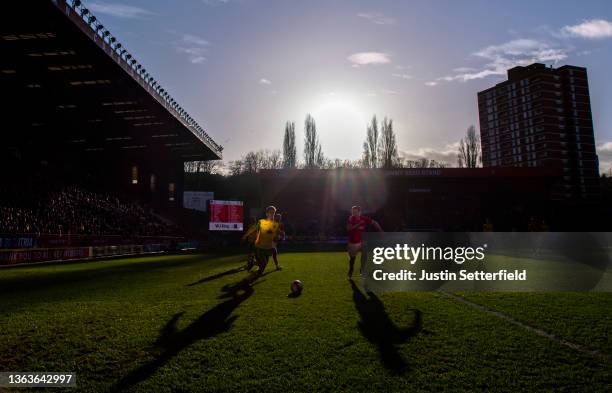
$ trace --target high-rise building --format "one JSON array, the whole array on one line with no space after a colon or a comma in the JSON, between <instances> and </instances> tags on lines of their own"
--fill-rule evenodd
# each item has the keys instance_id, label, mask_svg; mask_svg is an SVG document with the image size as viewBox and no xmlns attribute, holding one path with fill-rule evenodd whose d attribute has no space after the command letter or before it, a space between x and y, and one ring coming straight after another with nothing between
<instances>
[{"instance_id":1,"label":"high-rise building","mask_svg":"<svg viewBox=\"0 0 612 393\"><path fill-rule=\"evenodd\" d=\"M596 153L587 74L587 68L567 65L557 68L536 63L528 66L518 66L508 70L508 80L478 93L478 100L483 166L488 167L536 167L557 166L562 172L562 178L555 193L556 197L564 199L590 199L599 196L599 165Z\"/></svg>"}]
</instances>

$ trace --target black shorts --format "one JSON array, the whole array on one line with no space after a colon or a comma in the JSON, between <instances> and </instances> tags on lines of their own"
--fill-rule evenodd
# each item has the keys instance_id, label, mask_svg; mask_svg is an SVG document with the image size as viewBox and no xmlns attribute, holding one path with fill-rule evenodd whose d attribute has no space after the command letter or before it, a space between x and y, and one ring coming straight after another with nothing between
<instances>
[{"instance_id":1,"label":"black shorts","mask_svg":"<svg viewBox=\"0 0 612 393\"><path fill-rule=\"evenodd\" d=\"M256 247L255 248L255 254L258 260L259 259L268 259L271 255L272 257L273 249L267 249Z\"/></svg>"}]
</instances>

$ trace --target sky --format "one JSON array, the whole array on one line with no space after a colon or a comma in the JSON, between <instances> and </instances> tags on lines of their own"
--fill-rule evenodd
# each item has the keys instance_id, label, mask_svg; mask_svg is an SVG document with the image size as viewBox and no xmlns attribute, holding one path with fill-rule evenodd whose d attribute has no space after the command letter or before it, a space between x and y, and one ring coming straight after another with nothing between
<instances>
[{"instance_id":1,"label":"sky","mask_svg":"<svg viewBox=\"0 0 612 393\"><path fill-rule=\"evenodd\" d=\"M455 163L457 142L472 123L478 128L477 92L505 80L507 68L539 62L557 67L566 64L588 67L596 143L602 172L612 170L612 1L571 1L557 0L473 1L299 0L112 0L88 0L83 2L124 46L224 149L223 160L235 160L253 149L281 149L285 121L296 122L298 155L302 150L304 117L309 113L315 118L323 151L328 158L360 159L368 121L373 116L393 118L400 154L409 160L422 157Z\"/></svg>"}]
</instances>

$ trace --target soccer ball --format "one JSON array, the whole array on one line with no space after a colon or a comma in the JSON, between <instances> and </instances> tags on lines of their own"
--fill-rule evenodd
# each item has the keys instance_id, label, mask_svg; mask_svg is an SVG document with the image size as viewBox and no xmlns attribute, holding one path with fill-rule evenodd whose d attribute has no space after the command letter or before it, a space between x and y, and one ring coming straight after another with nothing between
<instances>
[{"instance_id":1,"label":"soccer ball","mask_svg":"<svg viewBox=\"0 0 612 393\"><path fill-rule=\"evenodd\" d=\"M304 285L303 284L300 280L294 280L291 285L291 293L295 295L300 294L303 289Z\"/></svg>"}]
</instances>

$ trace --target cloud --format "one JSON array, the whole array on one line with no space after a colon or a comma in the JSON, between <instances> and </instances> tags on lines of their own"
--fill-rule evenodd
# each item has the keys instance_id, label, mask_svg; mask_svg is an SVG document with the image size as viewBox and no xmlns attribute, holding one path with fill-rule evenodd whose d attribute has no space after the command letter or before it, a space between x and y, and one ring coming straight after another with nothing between
<instances>
[{"instance_id":1,"label":"cloud","mask_svg":"<svg viewBox=\"0 0 612 393\"><path fill-rule=\"evenodd\" d=\"M433 82L467 81L485 78L491 76L501 76L506 75L507 70L516 66L525 66L536 62L549 63L557 63L567 58L571 48L551 44L545 41L532 39L516 39L501 44L488 46L473 53L472 55L487 62L480 68L465 67L455 68L454 74L439 77L430 82L429 86L433 86Z\"/></svg>"},{"instance_id":2,"label":"cloud","mask_svg":"<svg viewBox=\"0 0 612 393\"><path fill-rule=\"evenodd\" d=\"M431 87L437 86L438 84L438 82L434 81L429 81L424 83L426 84L424 85Z\"/></svg>"},{"instance_id":3,"label":"cloud","mask_svg":"<svg viewBox=\"0 0 612 393\"><path fill-rule=\"evenodd\" d=\"M138 7L125 4L117 3L105 3L93 2L88 4L88 8L93 12L97 14L101 14L108 15L114 17L129 19L133 19L142 18L153 14L153 13L145 9Z\"/></svg>"},{"instance_id":4,"label":"cloud","mask_svg":"<svg viewBox=\"0 0 612 393\"><path fill-rule=\"evenodd\" d=\"M544 60L553 60L557 61L565 58L562 49L554 48L546 42L533 39L515 39L502 44L489 46L474 53L474 55L487 59L497 59L501 57L512 58L512 57L521 58L536 58Z\"/></svg>"},{"instance_id":5,"label":"cloud","mask_svg":"<svg viewBox=\"0 0 612 393\"><path fill-rule=\"evenodd\" d=\"M600 171L602 174L605 173L607 174L612 173L612 142L605 142L597 146L597 152L599 160L600 167Z\"/></svg>"},{"instance_id":6,"label":"cloud","mask_svg":"<svg viewBox=\"0 0 612 393\"><path fill-rule=\"evenodd\" d=\"M460 73L465 73L475 71L478 69L471 67L459 67L453 69L453 72Z\"/></svg>"},{"instance_id":7,"label":"cloud","mask_svg":"<svg viewBox=\"0 0 612 393\"><path fill-rule=\"evenodd\" d=\"M382 92L382 93L390 95L395 95L399 94L399 92L394 90L388 89L384 89L380 91Z\"/></svg>"},{"instance_id":8,"label":"cloud","mask_svg":"<svg viewBox=\"0 0 612 393\"><path fill-rule=\"evenodd\" d=\"M176 44L176 49L178 53L186 55L191 63L196 64L203 63L206 59L206 54L210 45L208 41L198 36L190 34L183 34L179 40Z\"/></svg>"},{"instance_id":9,"label":"cloud","mask_svg":"<svg viewBox=\"0 0 612 393\"><path fill-rule=\"evenodd\" d=\"M230 0L203 0L203 3L210 6L214 6L219 5L226 4L230 2Z\"/></svg>"},{"instance_id":10,"label":"cloud","mask_svg":"<svg viewBox=\"0 0 612 393\"><path fill-rule=\"evenodd\" d=\"M414 150L400 151L399 154L402 159L409 160L419 160L423 158L432 159L436 161L445 163L449 166L455 166L457 162L457 157L459 145L459 141L448 145L441 148L433 148L425 147ZM597 150L600 166L600 173L605 174L612 173L612 141L608 141L597 146Z\"/></svg>"},{"instance_id":11,"label":"cloud","mask_svg":"<svg viewBox=\"0 0 612 393\"><path fill-rule=\"evenodd\" d=\"M373 65L386 64L391 63L390 55L386 53L380 52L359 52L351 55L346 58L352 63L354 67L357 67L365 65Z\"/></svg>"},{"instance_id":12,"label":"cloud","mask_svg":"<svg viewBox=\"0 0 612 393\"><path fill-rule=\"evenodd\" d=\"M263 78L262 78L257 82L260 84L266 85L270 85L272 83L269 79Z\"/></svg>"},{"instance_id":13,"label":"cloud","mask_svg":"<svg viewBox=\"0 0 612 393\"><path fill-rule=\"evenodd\" d=\"M413 78L411 75L403 73L393 73L392 76L398 78L402 79L409 80Z\"/></svg>"},{"instance_id":14,"label":"cloud","mask_svg":"<svg viewBox=\"0 0 612 393\"><path fill-rule=\"evenodd\" d=\"M612 37L612 22L602 19L593 19L589 20L585 20L581 23L576 25L566 26L561 29L561 35L569 37L577 37L591 39L599 39Z\"/></svg>"},{"instance_id":15,"label":"cloud","mask_svg":"<svg viewBox=\"0 0 612 393\"><path fill-rule=\"evenodd\" d=\"M451 74L439 77L427 83L428 86L434 86L442 82L460 81L464 82L476 79L481 79L493 76L501 76L506 75L507 70L513 67L528 65L534 63L551 63L555 64L566 59L571 51L577 56L584 56L590 54L591 50L586 50L575 52L573 48L563 43L563 38L574 37L593 39L612 38L612 22L602 19L585 20L578 24L564 27L560 30L544 26L545 33L551 36L558 43L552 43L548 41L528 38L519 38L496 45L491 45L472 53L473 57L486 61L481 67L463 67L455 68Z\"/></svg>"},{"instance_id":16,"label":"cloud","mask_svg":"<svg viewBox=\"0 0 612 393\"><path fill-rule=\"evenodd\" d=\"M384 26L392 25L396 24L396 19L391 17L388 17L381 13L358 13L357 16L361 18L365 19L377 25L386 25Z\"/></svg>"},{"instance_id":17,"label":"cloud","mask_svg":"<svg viewBox=\"0 0 612 393\"><path fill-rule=\"evenodd\" d=\"M455 166L457 162L457 157L459 145L459 141L452 144L448 144L441 148L430 148L426 147L415 150L407 151L400 151L399 154L402 159L407 160L419 160L425 158L439 162L444 163L448 166Z\"/></svg>"},{"instance_id":18,"label":"cloud","mask_svg":"<svg viewBox=\"0 0 612 393\"><path fill-rule=\"evenodd\" d=\"M597 147L597 151L601 153L603 152L605 154L609 155L609 158L612 159L612 142L604 142L604 143L598 146Z\"/></svg>"},{"instance_id":19,"label":"cloud","mask_svg":"<svg viewBox=\"0 0 612 393\"><path fill-rule=\"evenodd\" d=\"M195 35L189 34L184 34L182 37L182 41L186 44L194 45L199 46L208 46L209 44L210 43L206 40L202 38Z\"/></svg>"}]
</instances>

